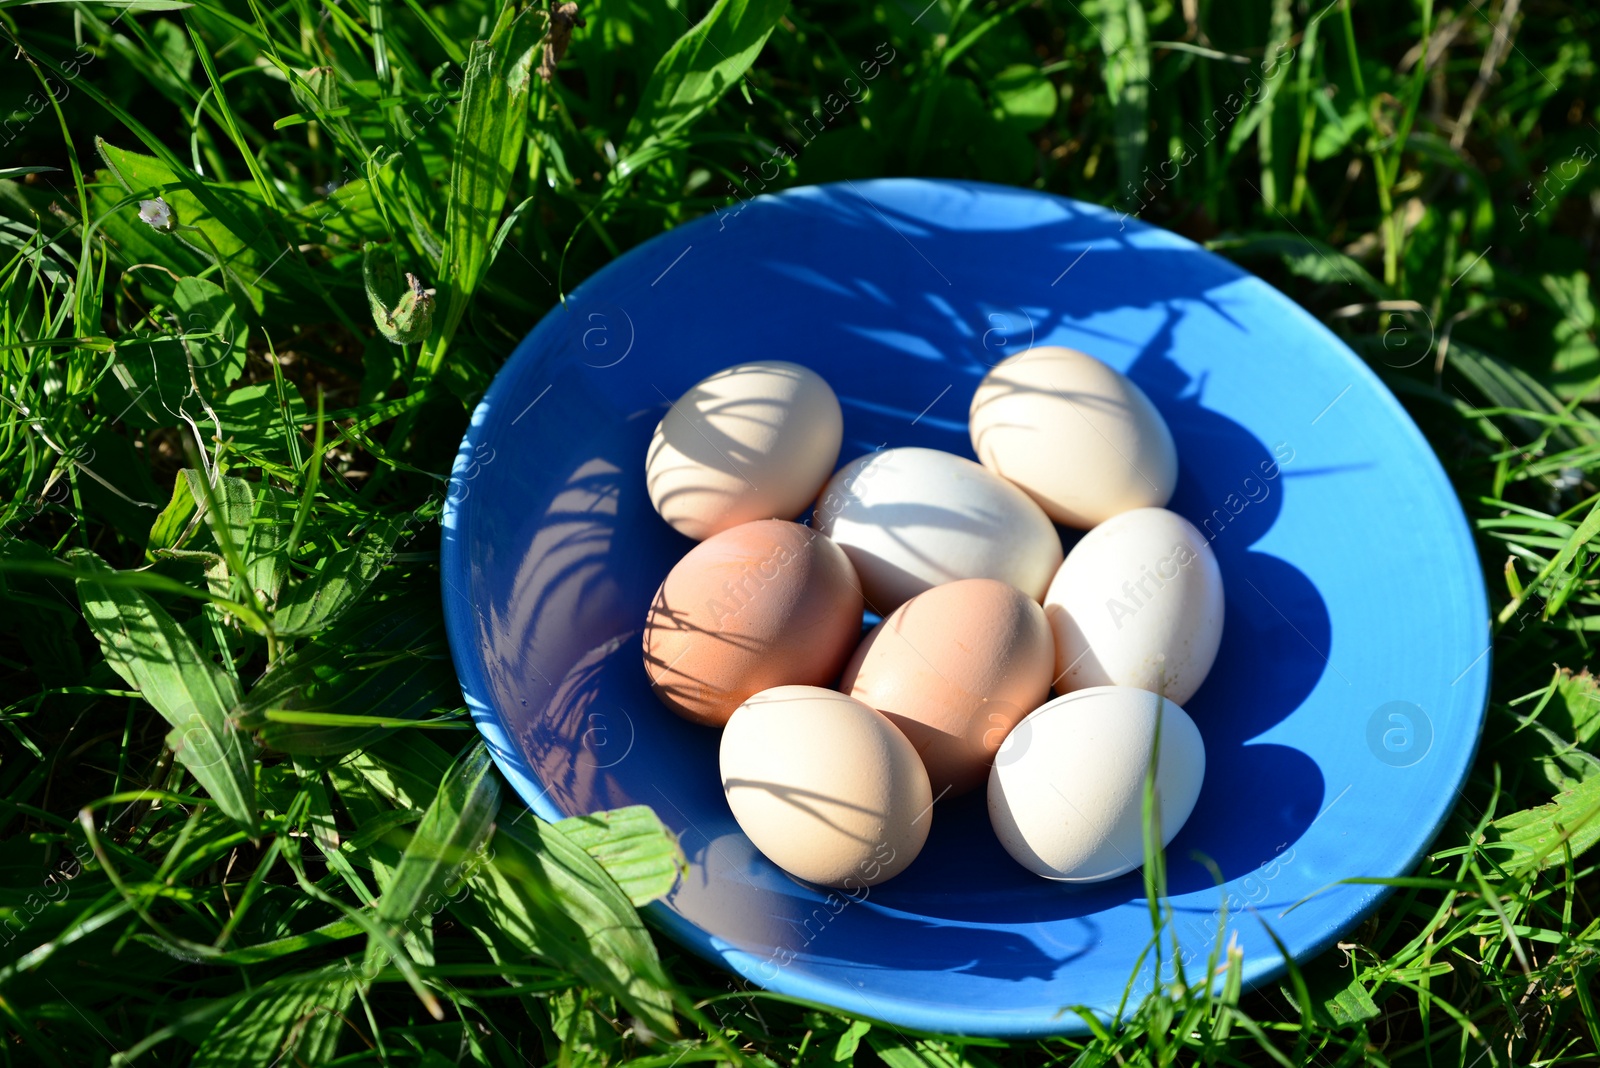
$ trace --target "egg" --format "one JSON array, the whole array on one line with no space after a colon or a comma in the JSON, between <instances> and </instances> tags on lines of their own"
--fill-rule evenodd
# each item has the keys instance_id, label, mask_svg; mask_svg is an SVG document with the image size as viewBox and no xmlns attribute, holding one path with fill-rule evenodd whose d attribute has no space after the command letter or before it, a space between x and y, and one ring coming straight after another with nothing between
<instances>
[{"instance_id":1,"label":"egg","mask_svg":"<svg viewBox=\"0 0 1600 1068\"><path fill-rule=\"evenodd\" d=\"M1176 485L1177 459L1173 438L1161 415L1140 388L1117 371L1089 355L1066 347L1046 346L1025 350L997 364L984 378L972 398L968 428L976 455L986 467L1023 489L1059 524L1086 529L1132 508L1166 505Z\"/></svg>"},{"instance_id":2,"label":"egg","mask_svg":"<svg viewBox=\"0 0 1600 1068\"><path fill-rule=\"evenodd\" d=\"M834 681L860 638L863 604L857 578L842 549L806 526L782 520L761 520L722 531L693 547L665 577L649 609L643 635L644 662L653 690L664 704L692 722L721 727L739 704L757 692L783 684L827 685Z\"/></svg>"},{"instance_id":3,"label":"egg","mask_svg":"<svg viewBox=\"0 0 1600 1068\"><path fill-rule=\"evenodd\" d=\"M932 796L926 771L908 739L881 714L846 694L814 686L786 685L758 692L740 705L723 731L719 754L722 785L736 821L756 847L782 869L809 882L855 890L881 883L907 868L923 847L932 821Z\"/></svg>"},{"instance_id":4,"label":"egg","mask_svg":"<svg viewBox=\"0 0 1600 1068\"><path fill-rule=\"evenodd\" d=\"M971 460L928 448L906 447L883 450L858 458L835 473L818 499L812 523L841 546L859 574L868 606L883 616L923 591L940 584L966 578L991 578L1010 583L1038 601L1063 557L1059 537L1047 516L1026 494Z\"/></svg>"},{"instance_id":5,"label":"egg","mask_svg":"<svg viewBox=\"0 0 1600 1068\"><path fill-rule=\"evenodd\" d=\"M1044 609L1055 639L1055 688L1062 693L1094 686L1131 686L1157 692L1182 705L1196 693L1212 667L1221 641L1224 616L1224 593L1219 566L1206 538L1189 521L1166 509L1146 508L1125 512L1101 524L1084 536L1063 561L1045 596Z\"/></svg>"},{"instance_id":6,"label":"egg","mask_svg":"<svg viewBox=\"0 0 1600 1068\"><path fill-rule=\"evenodd\" d=\"M656 510L675 530L698 540L746 522L769 518L794 519L810 504L836 464L842 440L842 411L834 392L820 375L798 364L775 360L745 363L725 369L695 384L673 403L656 428L647 452L645 470L649 497Z\"/></svg>"},{"instance_id":7,"label":"egg","mask_svg":"<svg viewBox=\"0 0 1600 1068\"><path fill-rule=\"evenodd\" d=\"M961 580L934 587L906 601L866 636L845 668L839 688L887 716L904 733L923 760L935 798L963 794L985 781L996 750L1011 729L1047 698L1053 674L1054 650L1050 627L1040 606L1015 587L1000 581L982 578Z\"/></svg>"},{"instance_id":8,"label":"egg","mask_svg":"<svg viewBox=\"0 0 1600 1068\"><path fill-rule=\"evenodd\" d=\"M1025 868L1050 880L1096 883L1125 873L1144 863L1142 807L1144 783L1159 724L1159 743L1155 787L1161 842L1166 847L1185 824L1198 798L1205 770L1205 746L1195 724L1179 705L1148 691L1126 687L1097 687L1056 698L1029 715L1008 736L996 757L987 788L991 825L1007 852Z\"/></svg>"}]
</instances>

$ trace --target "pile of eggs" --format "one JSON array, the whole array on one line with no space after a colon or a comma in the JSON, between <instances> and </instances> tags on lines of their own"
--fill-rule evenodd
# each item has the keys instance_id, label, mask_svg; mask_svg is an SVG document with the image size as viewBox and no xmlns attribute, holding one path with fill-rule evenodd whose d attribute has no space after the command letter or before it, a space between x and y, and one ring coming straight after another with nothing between
<instances>
[{"instance_id":1,"label":"pile of eggs","mask_svg":"<svg viewBox=\"0 0 1600 1068\"><path fill-rule=\"evenodd\" d=\"M1178 462L1171 432L1144 393L1114 369L1074 349L1038 346L1004 360L981 381L968 412L971 441L981 463L925 447L880 448L837 469L844 420L828 382L806 367L780 360L745 363L708 376L675 401L654 432L645 463L650 500L667 524L699 542L672 568L652 600L643 634L644 664L660 702L691 722L721 729L720 772L725 796L740 827L763 854L790 874L815 884L861 888L892 878L913 861L927 840L937 802L986 784L991 825L1009 855L1046 879L1083 882L1113 878L1143 863L1143 789L1153 761L1161 843L1177 834L1198 798L1206 758L1199 731L1181 706L1199 689L1217 654L1223 619L1223 591L1216 559L1201 532L1164 506L1174 490ZM1065 557L1056 524L1088 531ZM863 638L863 610L882 618Z\"/></svg>"}]
</instances>

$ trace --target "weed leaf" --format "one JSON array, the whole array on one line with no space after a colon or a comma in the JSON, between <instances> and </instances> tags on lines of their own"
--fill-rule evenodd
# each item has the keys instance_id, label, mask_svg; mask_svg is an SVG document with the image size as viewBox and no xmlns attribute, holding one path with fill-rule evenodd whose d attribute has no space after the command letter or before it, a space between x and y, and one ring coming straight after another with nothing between
<instances>
[{"instance_id":1,"label":"weed leaf","mask_svg":"<svg viewBox=\"0 0 1600 1068\"><path fill-rule=\"evenodd\" d=\"M341 1017L355 996L352 979L329 969L297 975L284 984L272 985L241 999L203 1040L191 1063L191 1068L259 1068L264 1065L323 1064L332 1059L345 1022Z\"/></svg>"},{"instance_id":2,"label":"weed leaf","mask_svg":"<svg viewBox=\"0 0 1600 1068\"><path fill-rule=\"evenodd\" d=\"M543 958L573 973L582 981L608 992L657 1034L676 1035L669 984L653 944L631 902L600 864L572 840L524 809L519 800L504 814L492 841L493 861L479 868L473 877L474 901L494 931L521 953Z\"/></svg>"},{"instance_id":3,"label":"weed leaf","mask_svg":"<svg viewBox=\"0 0 1600 1068\"><path fill-rule=\"evenodd\" d=\"M241 735L227 715L238 701L237 683L215 663L203 657L186 631L146 593L82 576L76 583L86 619L111 667L167 720L172 729L166 740L177 757L224 812L248 829L256 825L252 763ZM70 550L68 560L86 572L110 572L102 560L89 550Z\"/></svg>"},{"instance_id":4,"label":"weed leaf","mask_svg":"<svg viewBox=\"0 0 1600 1068\"><path fill-rule=\"evenodd\" d=\"M446 221L447 261L439 284L445 295L440 337L449 340L467 304L488 266L490 244L500 225L500 218L523 147L532 66L543 34L543 18L531 9L516 15L507 4L489 41L474 41L467 62L450 176Z\"/></svg>"},{"instance_id":5,"label":"weed leaf","mask_svg":"<svg viewBox=\"0 0 1600 1068\"><path fill-rule=\"evenodd\" d=\"M650 807L642 804L560 820L552 826L582 848L601 865L636 906L640 907L669 893L686 867L686 862L676 839Z\"/></svg>"},{"instance_id":6,"label":"weed leaf","mask_svg":"<svg viewBox=\"0 0 1600 1068\"><path fill-rule=\"evenodd\" d=\"M626 130L620 176L630 175L664 152L670 143L744 76L788 7L788 0L719 0L701 22L685 32L657 63Z\"/></svg>"}]
</instances>

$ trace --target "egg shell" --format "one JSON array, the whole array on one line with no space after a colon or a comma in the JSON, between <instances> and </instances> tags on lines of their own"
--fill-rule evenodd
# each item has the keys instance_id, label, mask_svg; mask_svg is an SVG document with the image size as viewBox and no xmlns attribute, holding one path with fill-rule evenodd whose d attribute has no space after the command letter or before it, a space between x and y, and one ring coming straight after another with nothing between
<instances>
[{"instance_id":1,"label":"egg shell","mask_svg":"<svg viewBox=\"0 0 1600 1068\"><path fill-rule=\"evenodd\" d=\"M759 850L785 871L810 882L855 890L880 883L903 871L923 848L932 820L932 796L926 771L908 739L881 714L845 694L817 687L790 685L762 691L741 704L723 731L719 757L723 789L738 824Z\"/></svg>"},{"instance_id":2,"label":"egg shell","mask_svg":"<svg viewBox=\"0 0 1600 1068\"><path fill-rule=\"evenodd\" d=\"M992 579L966 579L934 587L905 602L866 636L845 668L839 688L884 714L905 734L924 762L935 798L962 794L985 782L995 753L1010 730L1048 697L1053 672L1055 646L1042 608L1014 586Z\"/></svg>"},{"instance_id":3,"label":"egg shell","mask_svg":"<svg viewBox=\"0 0 1600 1068\"><path fill-rule=\"evenodd\" d=\"M1091 356L1066 347L1046 346L1025 350L995 365L980 383L969 409L969 429L975 453L986 467L1025 490L1056 523L1086 529L1132 508L1166 505L1176 486L1177 454L1169 427L1142 390L1119 372Z\"/></svg>"},{"instance_id":4,"label":"egg shell","mask_svg":"<svg viewBox=\"0 0 1600 1068\"><path fill-rule=\"evenodd\" d=\"M991 578L1010 583L1038 602L1063 556L1059 536L1043 511L1023 492L969 459L932 449L907 447L877 451L850 462L830 479L816 505L812 524L840 544L857 570L868 605L883 616L932 586L967 578Z\"/></svg>"},{"instance_id":5,"label":"egg shell","mask_svg":"<svg viewBox=\"0 0 1600 1068\"><path fill-rule=\"evenodd\" d=\"M1162 845L1168 845L1189 817L1198 798L1205 771L1205 749L1199 730L1181 706L1147 691L1126 687L1099 687L1057 697L1028 716L1010 733L997 756L989 778L988 801L991 823L1006 851L1029 871L1052 880L1096 883L1125 873L1143 864L1142 790L1160 716L1160 744L1155 783Z\"/></svg>"},{"instance_id":6,"label":"egg shell","mask_svg":"<svg viewBox=\"0 0 1600 1068\"><path fill-rule=\"evenodd\" d=\"M1179 704L1186 703L1202 685L1214 662L1221 641L1224 617L1224 593L1219 566L1206 538L1189 521L1166 509L1148 508L1121 513L1087 533L1066 557L1046 594L1044 608L1055 638L1055 688L1062 693L1094 686L1132 686L1160 693Z\"/></svg>"},{"instance_id":7,"label":"egg shell","mask_svg":"<svg viewBox=\"0 0 1600 1068\"><path fill-rule=\"evenodd\" d=\"M840 547L807 527L783 520L762 520L718 533L693 547L666 576L649 609L643 636L644 662L656 695L670 708L693 722L720 727L743 701L759 691L783 684L827 685L834 681L857 643L862 625L863 602L857 578Z\"/></svg>"},{"instance_id":8,"label":"egg shell","mask_svg":"<svg viewBox=\"0 0 1600 1068\"><path fill-rule=\"evenodd\" d=\"M740 524L761 519L794 519L806 509L837 463L842 437L842 411L834 392L821 376L801 365L784 361L757 361L733 366L702 380L674 401L656 428L647 452L645 468L649 498L658 512L676 531L700 540Z\"/></svg>"}]
</instances>

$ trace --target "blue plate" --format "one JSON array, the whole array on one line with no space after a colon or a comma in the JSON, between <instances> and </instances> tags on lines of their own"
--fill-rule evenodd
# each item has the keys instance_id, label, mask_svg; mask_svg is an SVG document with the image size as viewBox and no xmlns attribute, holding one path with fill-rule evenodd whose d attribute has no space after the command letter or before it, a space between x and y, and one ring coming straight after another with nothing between
<instances>
[{"instance_id":1,"label":"blue plate","mask_svg":"<svg viewBox=\"0 0 1600 1068\"><path fill-rule=\"evenodd\" d=\"M1207 744L1207 779L1192 817L1168 849L1170 902L1192 982L1219 930L1239 941L1247 988L1285 970L1268 925L1298 961L1317 955L1374 908L1383 890L1338 879L1406 874L1440 828L1470 765L1484 715L1489 669L1486 599L1475 548L1451 487L1424 438L1393 397L1349 349L1279 291L1188 241L1097 207L1028 191L971 183L896 179L795 189L688 223L633 250L588 279L528 335L475 411L452 474L441 558L449 639L466 700L503 773L535 812L548 819L642 802L679 834L691 868L649 918L677 941L764 987L905 1027L980 1035L1024 1036L1084 1032L1072 1005L1109 1017L1131 981L1136 998L1157 979L1149 963L1134 972L1152 930L1138 872L1098 885L1061 885L1035 878L1007 857L989 829L982 792L939 804L926 850L902 876L853 898L816 891L767 863L738 829L719 788L716 732L680 721L653 698L642 663L641 625L656 585L691 545L651 510L642 471L647 441L668 403L700 378L742 359L786 359L814 367L838 392L846 419L842 463L885 442L972 454L964 420L975 386L995 361L1035 343L1076 346L1128 373L1163 413L1177 442L1181 473L1171 506L1211 536L1226 586L1225 638L1210 678L1187 706Z\"/></svg>"}]
</instances>

